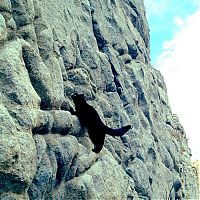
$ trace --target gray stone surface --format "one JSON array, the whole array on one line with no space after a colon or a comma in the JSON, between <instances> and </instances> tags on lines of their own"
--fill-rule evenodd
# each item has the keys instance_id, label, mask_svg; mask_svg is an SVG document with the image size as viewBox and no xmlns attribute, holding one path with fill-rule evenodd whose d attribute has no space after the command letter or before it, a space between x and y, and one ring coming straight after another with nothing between
<instances>
[{"instance_id":1,"label":"gray stone surface","mask_svg":"<svg viewBox=\"0 0 200 200\"><path fill-rule=\"evenodd\" d=\"M176 115L172 113L168 99L166 85L160 72L153 68L150 63L149 52L149 28L147 23L143 1L126 0L0 0L0 7L0 200L29 200L70 200L86 199L91 200L130 199L198 199L199 195L197 175L190 161L191 154L185 132ZM74 105L70 97L74 92L83 93L88 101L98 112L105 124L116 128L130 123L133 128L121 138L106 136L104 148L98 155L92 152L92 144L85 129L80 123L76 116L70 113Z\"/></svg>"}]
</instances>

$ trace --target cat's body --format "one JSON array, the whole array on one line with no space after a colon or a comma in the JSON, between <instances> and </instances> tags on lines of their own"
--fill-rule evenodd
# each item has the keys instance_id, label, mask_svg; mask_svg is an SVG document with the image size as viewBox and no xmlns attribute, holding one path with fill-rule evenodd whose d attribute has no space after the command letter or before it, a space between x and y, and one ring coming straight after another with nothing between
<instances>
[{"instance_id":1,"label":"cat's body","mask_svg":"<svg viewBox=\"0 0 200 200\"><path fill-rule=\"evenodd\" d=\"M105 133L106 134L113 136L121 136L126 133L130 128L131 130L131 125L128 125L118 129L114 129L110 128L103 123L98 114L96 110L86 102L83 95L77 94L75 94L71 96L73 100L75 105L75 110L77 110L73 113L79 118L81 124L87 128L89 136L94 145L94 149L92 150L96 153L99 153L103 147L105 137Z\"/></svg>"}]
</instances>

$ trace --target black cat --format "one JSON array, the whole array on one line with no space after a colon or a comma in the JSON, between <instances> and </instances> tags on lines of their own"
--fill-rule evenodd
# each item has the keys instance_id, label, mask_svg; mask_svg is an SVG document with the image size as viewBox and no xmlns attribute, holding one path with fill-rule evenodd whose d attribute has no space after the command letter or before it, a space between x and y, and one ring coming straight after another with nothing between
<instances>
[{"instance_id":1,"label":"black cat","mask_svg":"<svg viewBox=\"0 0 200 200\"><path fill-rule=\"evenodd\" d=\"M126 133L130 128L131 130L131 125L128 125L118 129L114 129L110 128L103 123L98 114L96 110L86 102L86 101L83 94L79 94L75 93L72 97L73 101L75 105L75 111L71 114L76 114L79 119L81 124L87 128L89 136L94 145L94 149L91 150L98 154L102 149L104 144L105 134L108 134L112 136L121 136Z\"/></svg>"}]
</instances>

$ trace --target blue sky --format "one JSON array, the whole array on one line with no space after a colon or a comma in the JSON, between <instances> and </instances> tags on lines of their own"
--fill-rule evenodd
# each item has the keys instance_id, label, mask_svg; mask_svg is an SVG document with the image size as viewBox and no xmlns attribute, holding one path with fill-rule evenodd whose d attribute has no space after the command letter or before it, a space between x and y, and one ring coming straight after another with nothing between
<instances>
[{"instance_id":1,"label":"blue sky","mask_svg":"<svg viewBox=\"0 0 200 200\"><path fill-rule=\"evenodd\" d=\"M148 21L150 29L150 38L151 60L152 65L161 71L167 86L168 96L172 112L178 114L180 122L183 124L189 142L189 146L192 150L193 158L200 160L200 150L199 146L200 136L199 122L200 104L200 48L200 0L144 0L146 8Z\"/></svg>"},{"instance_id":2,"label":"blue sky","mask_svg":"<svg viewBox=\"0 0 200 200\"><path fill-rule=\"evenodd\" d=\"M144 0L146 7L147 16L150 29L151 40L150 45L151 43L151 62L154 66L156 64L156 60L162 50L162 48L164 41L172 39L174 35L179 29L175 21L175 19L179 18L184 19L186 18L195 12L198 8L198 0Z\"/></svg>"}]
</instances>

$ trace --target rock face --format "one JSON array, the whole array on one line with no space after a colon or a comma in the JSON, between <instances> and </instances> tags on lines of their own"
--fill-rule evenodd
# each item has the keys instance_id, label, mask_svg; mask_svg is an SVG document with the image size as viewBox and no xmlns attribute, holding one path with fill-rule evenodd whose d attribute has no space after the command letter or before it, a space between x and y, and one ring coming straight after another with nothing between
<instances>
[{"instance_id":1,"label":"rock face","mask_svg":"<svg viewBox=\"0 0 200 200\"><path fill-rule=\"evenodd\" d=\"M191 153L188 147L185 133L176 116L172 114L168 100L166 87L162 75L150 65L149 50L149 30L145 15L143 0L0 0L0 7L0 199L5 200L11 199L50 200L103 199L107 200L114 199L198 199L198 183L195 171L192 167L190 160ZM120 127L124 125L131 124L133 128L120 138L107 136L103 150L98 155L91 151L92 144L85 129L81 126L76 116L70 114L70 109L74 107L70 96L75 92L84 93L88 102L96 109L105 123L111 127Z\"/></svg>"}]
</instances>

